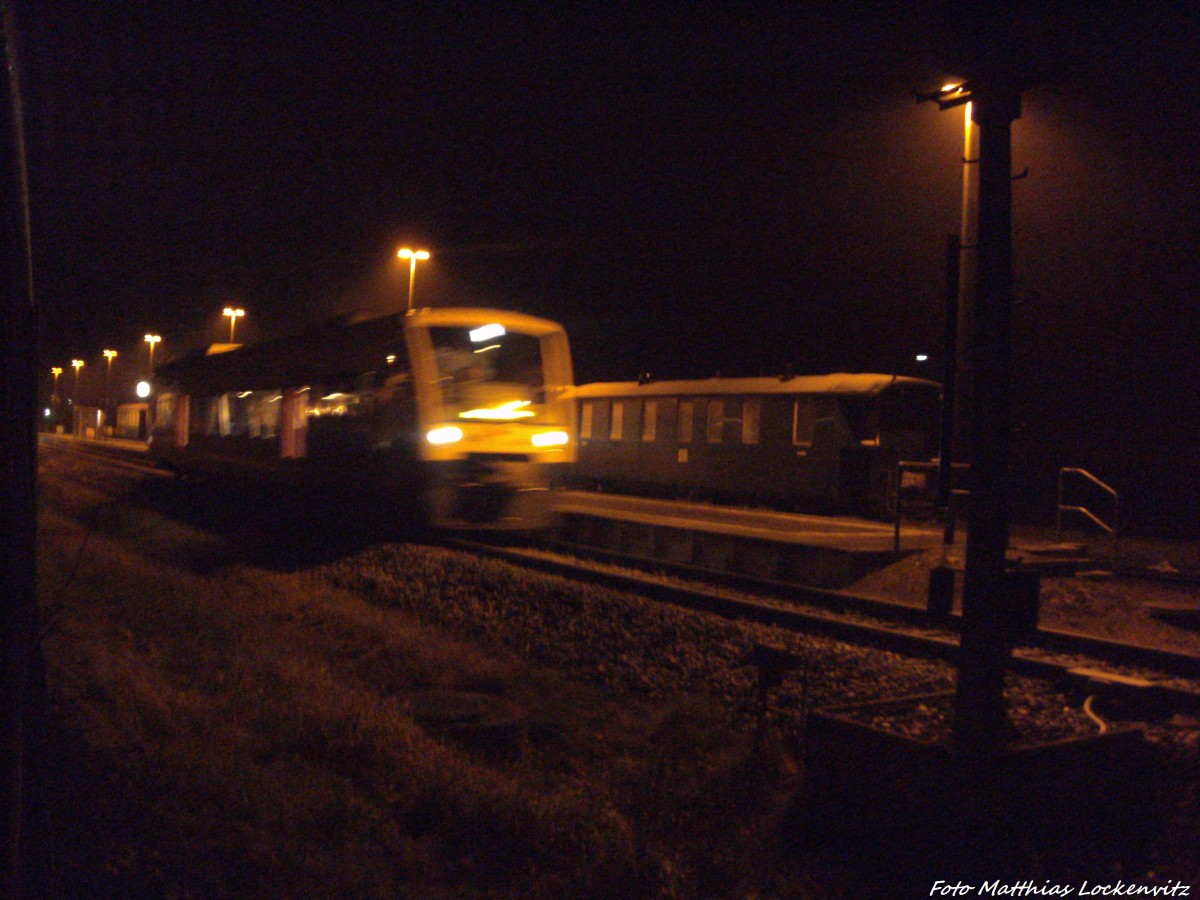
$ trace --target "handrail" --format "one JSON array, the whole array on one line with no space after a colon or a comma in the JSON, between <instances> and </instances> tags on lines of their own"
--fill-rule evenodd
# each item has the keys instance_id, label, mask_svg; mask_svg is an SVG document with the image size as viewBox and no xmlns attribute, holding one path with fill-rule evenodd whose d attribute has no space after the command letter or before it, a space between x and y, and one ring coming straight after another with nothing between
<instances>
[{"instance_id":1,"label":"handrail","mask_svg":"<svg viewBox=\"0 0 1200 900\"><path fill-rule=\"evenodd\" d=\"M1112 536L1112 567L1116 569L1118 557L1118 538L1120 499L1117 491L1091 473L1081 468L1064 467L1059 470L1058 481L1058 495L1056 521L1056 530L1062 532L1062 512L1074 512L1080 514ZM1092 485L1107 493L1112 499L1112 524L1106 522L1088 508L1064 503L1064 478L1067 474L1080 476Z\"/></svg>"},{"instance_id":2,"label":"handrail","mask_svg":"<svg viewBox=\"0 0 1200 900\"><path fill-rule=\"evenodd\" d=\"M1085 507L1079 506L1064 505L1060 504L1058 508L1060 514L1065 511L1080 513L1107 533L1114 534L1115 530ZM1061 524L1057 529L1061 531Z\"/></svg>"}]
</instances>

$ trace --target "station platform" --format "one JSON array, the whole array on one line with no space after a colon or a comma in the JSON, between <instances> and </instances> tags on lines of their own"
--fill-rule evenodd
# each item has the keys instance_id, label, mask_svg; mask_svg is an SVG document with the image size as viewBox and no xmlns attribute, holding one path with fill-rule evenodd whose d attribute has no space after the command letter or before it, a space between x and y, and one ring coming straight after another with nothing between
<instances>
[{"instance_id":1,"label":"station platform","mask_svg":"<svg viewBox=\"0 0 1200 900\"><path fill-rule=\"evenodd\" d=\"M754 508L728 507L713 504L581 491L563 491L559 495L556 507L562 515L588 516L731 535L736 537L853 551L875 552L896 550L894 525L888 523L847 516L827 516ZM911 551L928 549L941 540L941 526L936 523L902 523L899 550Z\"/></svg>"},{"instance_id":2,"label":"station platform","mask_svg":"<svg viewBox=\"0 0 1200 900\"><path fill-rule=\"evenodd\" d=\"M959 520L952 544L945 544L943 523L935 519L903 519L899 525L849 516L829 516L582 491L563 491L557 496L565 540L633 555L809 584L817 587L841 588L872 571L911 556L921 556L931 565L944 565L961 573L965 564L966 522ZM1012 565L1048 576L1108 577L1117 576L1196 586L1200 598L1200 542L1123 535L1116 542L1107 534L1057 530L1053 525L1012 524L1008 557Z\"/></svg>"}]
</instances>

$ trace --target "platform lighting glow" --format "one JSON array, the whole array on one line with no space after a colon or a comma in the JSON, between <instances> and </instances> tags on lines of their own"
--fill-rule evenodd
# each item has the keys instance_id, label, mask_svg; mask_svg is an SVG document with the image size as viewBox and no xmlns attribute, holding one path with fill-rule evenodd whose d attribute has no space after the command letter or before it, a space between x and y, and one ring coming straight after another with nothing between
<instances>
[{"instance_id":1,"label":"platform lighting glow","mask_svg":"<svg viewBox=\"0 0 1200 900\"><path fill-rule=\"evenodd\" d=\"M498 323L492 323L469 331L469 339L474 343L479 343L503 336L506 332L504 326Z\"/></svg>"},{"instance_id":2,"label":"platform lighting glow","mask_svg":"<svg viewBox=\"0 0 1200 900\"><path fill-rule=\"evenodd\" d=\"M463 437L463 433L461 429L455 426L442 426L433 429L428 432L426 437L428 442L435 445L445 445L460 442Z\"/></svg>"},{"instance_id":3,"label":"platform lighting glow","mask_svg":"<svg viewBox=\"0 0 1200 900\"><path fill-rule=\"evenodd\" d=\"M151 391L151 385L145 381L141 381L137 383L135 390L138 397L144 399L150 395Z\"/></svg>"},{"instance_id":4,"label":"platform lighting glow","mask_svg":"<svg viewBox=\"0 0 1200 900\"><path fill-rule=\"evenodd\" d=\"M917 362L925 362L928 360L928 356L925 354L918 354L915 358Z\"/></svg>"},{"instance_id":5,"label":"platform lighting glow","mask_svg":"<svg viewBox=\"0 0 1200 900\"><path fill-rule=\"evenodd\" d=\"M396 354L388 354L386 357L386 361L388 365L394 364L396 358Z\"/></svg>"},{"instance_id":6,"label":"platform lighting glow","mask_svg":"<svg viewBox=\"0 0 1200 900\"><path fill-rule=\"evenodd\" d=\"M334 400L345 396L345 394L341 392L334 392L329 394L322 397L321 400Z\"/></svg>"},{"instance_id":7,"label":"platform lighting glow","mask_svg":"<svg viewBox=\"0 0 1200 900\"><path fill-rule=\"evenodd\" d=\"M515 400L494 407L478 408L458 413L460 418L469 419L502 420L511 420L521 418L533 417L535 414L532 410L524 409L532 403L528 400L519 401Z\"/></svg>"},{"instance_id":8,"label":"platform lighting glow","mask_svg":"<svg viewBox=\"0 0 1200 900\"><path fill-rule=\"evenodd\" d=\"M535 446L540 447L561 446L567 444L570 439L566 431L552 431L534 434L531 438L531 443Z\"/></svg>"},{"instance_id":9,"label":"platform lighting glow","mask_svg":"<svg viewBox=\"0 0 1200 900\"><path fill-rule=\"evenodd\" d=\"M45 408L44 411L44 416L48 418L52 415L51 411L49 408Z\"/></svg>"}]
</instances>

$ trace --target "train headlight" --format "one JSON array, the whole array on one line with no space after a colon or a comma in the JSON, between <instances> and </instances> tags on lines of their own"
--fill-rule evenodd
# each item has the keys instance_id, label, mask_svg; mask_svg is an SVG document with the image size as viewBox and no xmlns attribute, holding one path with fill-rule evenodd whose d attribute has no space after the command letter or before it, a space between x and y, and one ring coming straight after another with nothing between
<instances>
[{"instance_id":1,"label":"train headlight","mask_svg":"<svg viewBox=\"0 0 1200 900\"><path fill-rule=\"evenodd\" d=\"M538 432L531 437L532 444L537 447L542 447L561 446L567 444L569 439L567 432L563 431Z\"/></svg>"},{"instance_id":2,"label":"train headlight","mask_svg":"<svg viewBox=\"0 0 1200 900\"><path fill-rule=\"evenodd\" d=\"M469 338L474 343L481 343L502 336L506 334L506 329L501 325L497 323L487 324L469 331Z\"/></svg>"},{"instance_id":3,"label":"train headlight","mask_svg":"<svg viewBox=\"0 0 1200 900\"><path fill-rule=\"evenodd\" d=\"M455 426L443 426L430 430L427 434L426 438L429 443L436 445L443 445L456 443L462 440L463 436L463 431L459 428Z\"/></svg>"}]
</instances>

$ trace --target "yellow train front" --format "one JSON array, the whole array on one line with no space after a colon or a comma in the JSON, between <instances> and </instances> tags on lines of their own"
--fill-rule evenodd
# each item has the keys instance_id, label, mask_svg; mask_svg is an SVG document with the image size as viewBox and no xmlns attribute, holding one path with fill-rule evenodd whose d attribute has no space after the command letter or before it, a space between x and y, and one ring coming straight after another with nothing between
<instances>
[{"instance_id":1,"label":"yellow train front","mask_svg":"<svg viewBox=\"0 0 1200 900\"><path fill-rule=\"evenodd\" d=\"M440 528L539 529L552 523L551 485L563 480L558 473L575 459L573 377L567 334L557 323L521 314L481 308L441 308L380 317L343 317L288 337L244 347L217 346L159 367L155 376L156 397L151 449L164 464L186 474L240 479L341 502L362 502L366 509Z\"/></svg>"},{"instance_id":2,"label":"yellow train front","mask_svg":"<svg viewBox=\"0 0 1200 900\"><path fill-rule=\"evenodd\" d=\"M469 309L432 309L419 311L406 319L406 332L421 426L420 455L430 473L428 500L433 521L441 527L540 527L548 523L554 512L547 488L564 479L556 473L575 459L573 380L567 336L558 324L528 316Z\"/></svg>"}]
</instances>

